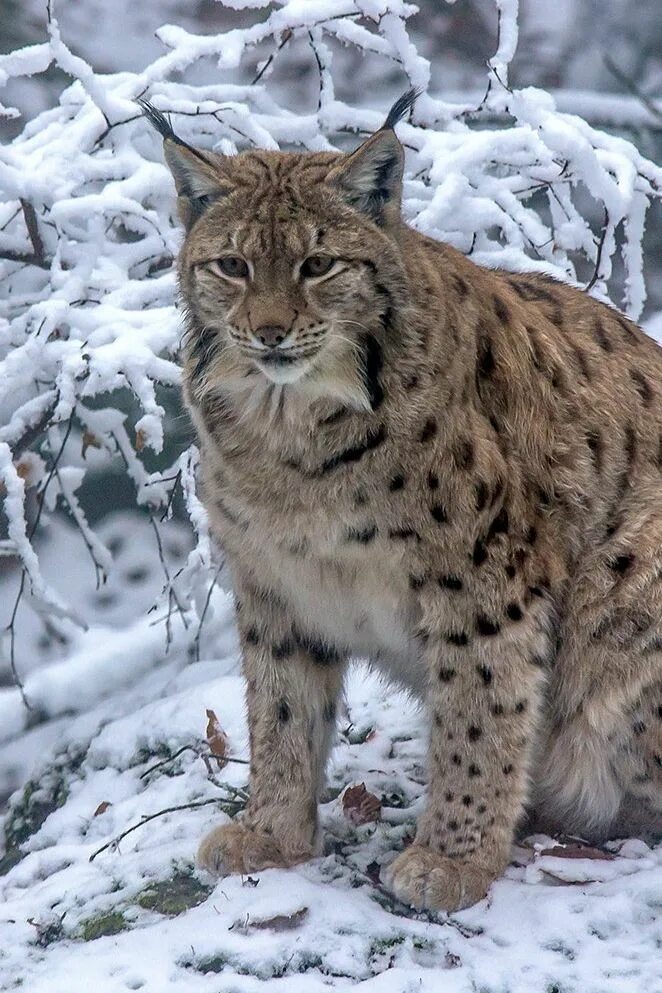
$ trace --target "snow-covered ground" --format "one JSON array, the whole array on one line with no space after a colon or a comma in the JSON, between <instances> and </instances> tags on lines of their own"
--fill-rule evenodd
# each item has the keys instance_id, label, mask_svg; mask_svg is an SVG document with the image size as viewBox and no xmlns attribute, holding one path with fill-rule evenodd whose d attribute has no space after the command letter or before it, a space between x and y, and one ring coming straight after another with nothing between
<instances>
[{"instance_id":1,"label":"snow-covered ground","mask_svg":"<svg viewBox=\"0 0 662 993\"><path fill-rule=\"evenodd\" d=\"M564 838L567 847L549 855L557 841L536 836L515 848L510 868L480 905L451 917L415 914L392 900L379 884L379 868L412 838L423 794L425 744L422 723L412 703L357 664L351 672L321 812L326 838L325 856L297 869L213 880L193 868L197 841L216 822L239 811L245 800L247 743L243 696L230 594L215 588L206 617L207 633L200 662L191 650L195 635L174 618L171 648L166 655L164 625L144 613L143 597L158 578L157 563L136 549L146 549L137 519L123 518L101 526L106 538L120 525L130 541L117 550L118 571L110 576L114 616L104 624L97 605L89 632L80 635L64 660L41 661L26 678L28 693L52 718L2 744L2 771L21 769L30 782L15 793L4 821L6 856L0 864L0 988L43 993L117 993L128 990L181 993L279 990L293 993L352 988L383 993L645 993L662 992L662 851L628 839L602 855ZM383 803L379 822L355 826L344 813L342 795L347 786L362 784ZM61 581L73 591L80 588L79 559L65 555L73 540L68 528L57 525L43 561L60 560ZM208 711L212 711L227 740L227 765L209 756ZM184 537L175 529L171 552L183 554ZM144 560L144 575L135 576L135 561Z\"/></svg>"}]
</instances>

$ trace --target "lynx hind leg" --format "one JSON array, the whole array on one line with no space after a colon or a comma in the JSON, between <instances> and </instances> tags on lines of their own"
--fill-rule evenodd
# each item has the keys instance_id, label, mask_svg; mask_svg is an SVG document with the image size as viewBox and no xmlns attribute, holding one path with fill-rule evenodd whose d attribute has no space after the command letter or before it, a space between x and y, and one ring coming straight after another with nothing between
<instances>
[{"instance_id":1,"label":"lynx hind leg","mask_svg":"<svg viewBox=\"0 0 662 993\"><path fill-rule=\"evenodd\" d=\"M613 764L616 777L622 789L621 805L609 832L614 837L637 837L656 844L662 840L662 680L645 689L629 715L626 728L617 742Z\"/></svg>"},{"instance_id":2,"label":"lynx hind leg","mask_svg":"<svg viewBox=\"0 0 662 993\"><path fill-rule=\"evenodd\" d=\"M546 829L574 832L596 840L614 835L618 825L635 824L636 818L625 815L639 797L650 809L649 821L659 818L662 765L660 734L662 727L662 580L662 521L641 516L635 524L623 524L611 539L586 563L567 599L569 604L549 691L550 719L535 775L537 823Z\"/></svg>"}]
</instances>

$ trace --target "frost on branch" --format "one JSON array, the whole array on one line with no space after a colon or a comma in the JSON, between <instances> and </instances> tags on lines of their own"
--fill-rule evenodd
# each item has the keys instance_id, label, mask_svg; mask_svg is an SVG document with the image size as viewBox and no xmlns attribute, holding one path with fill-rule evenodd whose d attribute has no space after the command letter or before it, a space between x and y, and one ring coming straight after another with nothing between
<instances>
[{"instance_id":1,"label":"frost on branch","mask_svg":"<svg viewBox=\"0 0 662 993\"><path fill-rule=\"evenodd\" d=\"M158 539L158 521L171 510L174 486L183 497L199 542L180 575L167 577L164 602L185 628L196 653L215 575L204 512L195 494L196 451L191 448L155 473L147 467L163 449L164 391L177 387L180 327L173 262L181 236L175 221L172 183L158 145L134 102L143 95L169 116L186 141L230 153L252 146L312 150L344 147L380 125L393 93L368 90L371 109L350 106L335 99L334 64L342 47L361 53L369 78L391 78L394 65L401 69L401 91L412 85L423 91L409 122L398 126L408 152L405 211L414 227L454 245L481 264L550 272L602 297L622 286L614 301L636 319L645 300L640 246L648 203L662 191L662 172L626 141L594 129L579 117L558 112L551 97L540 89L509 89L508 66L517 45L517 0L495 0L499 16L498 46L487 70L485 98L478 104L451 104L427 92L431 69L412 44L406 26L416 7L398 0L283 0L268 12L264 0L227 0L227 5L244 11L246 27L214 35L194 35L172 24L159 29L164 54L140 73L100 74L68 48L51 14L45 43L0 57L0 82L44 72L53 62L72 79L56 106L26 123L22 133L0 153L0 278L3 288L0 316L0 464L9 529L0 553L17 557L23 567L22 590L36 609L71 623L72 610L43 581L31 540L41 517L60 502L78 526L102 583L109 556L87 523L79 491L91 454L118 460L135 488L136 503L149 511ZM320 78L318 92L308 94L308 112L294 114L272 71L294 45L305 46ZM141 413L130 421L118 393L131 393ZM37 511L28 525L25 492L32 492ZM33 458L30 472L21 471L25 454ZM508 126L489 128L496 118Z\"/></svg>"}]
</instances>

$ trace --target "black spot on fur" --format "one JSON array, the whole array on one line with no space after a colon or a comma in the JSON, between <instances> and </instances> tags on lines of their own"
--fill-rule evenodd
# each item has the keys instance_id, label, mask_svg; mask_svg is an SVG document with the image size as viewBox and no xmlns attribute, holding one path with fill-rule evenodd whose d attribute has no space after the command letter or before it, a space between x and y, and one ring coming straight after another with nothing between
<instances>
[{"instance_id":1,"label":"black spot on fur","mask_svg":"<svg viewBox=\"0 0 662 993\"><path fill-rule=\"evenodd\" d=\"M486 637L496 636L500 631L500 625L484 615L480 614L476 618L476 629L479 635Z\"/></svg>"},{"instance_id":2,"label":"black spot on fur","mask_svg":"<svg viewBox=\"0 0 662 993\"><path fill-rule=\"evenodd\" d=\"M289 721L291 716L291 712L290 708L285 700L281 700L278 706L278 719L281 723L285 723Z\"/></svg>"},{"instance_id":3,"label":"black spot on fur","mask_svg":"<svg viewBox=\"0 0 662 993\"><path fill-rule=\"evenodd\" d=\"M459 298L463 300L468 296L469 292L469 288L465 280L461 277L457 275L453 275L453 282Z\"/></svg>"},{"instance_id":4,"label":"black spot on fur","mask_svg":"<svg viewBox=\"0 0 662 993\"><path fill-rule=\"evenodd\" d=\"M481 777L481 769L475 764L473 763L469 765L468 770L469 777L472 778Z\"/></svg>"},{"instance_id":5,"label":"black spot on fur","mask_svg":"<svg viewBox=\"0 0 662 993\"><path fill-rule=\"evenodd\" d=\"M593 331L594 337L601 349L607 353L613 352L613 345L605 329L601 319L599 317L595 319L593 326Z\"/></svg>"},{"instance_id":6,"label":"black spot on fur","mask_svg":"<svg viewBox=\"0 0 662 993\"><path fill-rule=\"evenodd\" d=\"M426 576L415 576L411 575L409 578L409 587L413 590L417 590L421 588L425 585L426 581Z\"/></svg>"},{"instance_id":7,"label":"black spot on fur","mask_svg":"<svg viewBox=\"0 0 662 993\"><path fill-rule=\"evenodd\" d=\"M480 480L475 487L475 495L476 509L479 513L485 508L490 494L489 488L484 480Z\"/></svg>"},{"instance_id":8,"label":"black spot on fur","mask_svg":"<svg viewBox=\"0 0 662 993\"><path fill-rule=\"evenodd\" d=\"M504 713L504 708L502 704L497 703L492 706L492 714L495 716L502 716Z\"/></svg>"},{"instance_id":9,"label":"black spot on fur","mask_svg":"<svg viewBox=\"0 0 662 993\"><path fill-rule=\"evenodd\" d=\"M404 488L405 482L405 477L401 474L397 474L390 480L389 485L389 491L394 492L398 491Z\"/></svg>"},{"instance_id":10,"label":"black spot on fur","mask_svg":"<svg viewBox=\"0 0 662 993\"><path fill-rule=\"evenodd\" d=\"M629 374L637 391L641 398L643 404L646 408L650 408L653 400L653 391L651 385L643 374L637 369L630 369Z\"/></svg>"},{"instance_id":11,"label":"black spot on fur","mask_svg":"<svg viewBox=\"0 0 662 993\"><path fill-rule=\"evenodd\" d=\"M473 466L475 458L472 441L468 438L464 438L457 442L453 451L453 457L457 467L463 470L468 470Z\"/></svg>"},{"instance_id":12,"label":"black spot on fur","mask_svg":"<svg viewBox=\"0 0 662 993\"><path fill-rule=\"evenodd\" d=\"M420 443L426 443L437 434L437 424L434 418L428 418L420 432L419 439Z\"/></svg>"},{"instance_id":13,"label":"black spot on fur","mask_svg":"<svg viewBox=\"0 0 662 993\"><path fill-rule=\"evenodd\" d=\"M473 725L468 728L467 732L467 736L470 742L474 742L478 740L482 737L482 729L477 726Z\"/></svg>"},{"instance_id":14,"label":"black spot on fur","mask_svg":"<svg viewBox=\"0 0 662 993\"><path fill-rule=\"evenodd\" d=\"M297 637L298 642L302 650L306 652L316 664L323 666L328 666L336 664L340 661L340 656L337 650L322 640L300 633Z\"/></svg>"},{"instance_id":15,"label":"black spot on fur","mask_svg":"<svg viewBox=\"0 0 662 993\"><path fill-rule=\"evenodd\" d=\"M428 481L427 479L429 489L434 490L438 489L439 485L439 481L438 477L434 472L430 472L428 476Z\"/></svg>"},{"instance_id":16,"label":"black spot on fur","mask_svg":"<svg viewBox=\"0 0 662 993\"><path fill-rule=\"evenodd\" d=\"M523 613L519 603L513 602L509 603L506 609L506 613L508 617L511 621L517 622L523 619Z\"/></svg>"},{"instance_id":17,"label":"black spot on fur","mask_svg":"<svg viewBox=\"0 0 662 993\"><path fill-rule=\"evenodd\" d=\"M412 539L420 542L420 535L414 530L410 528L396 528L394 529L390 529L388 533L390 538L396 540L410 540Z\"/></svg>"},{"instance_id":18,"label":"black spot on fur","mask_svg":"<svg viewBox=\"0 0 662 993\"><path fill-rule=\"evenodd\" d=\"M380 375L383 364L383 355L381 346L372 335L365 335L363 342L362 371L363 382L373 411L379 408L383 401L384 394L380 379Z\"/></svg>"},{"instance_id":19,"label":"black spot on fur","mask_svg":"<svg viewBox=\"0 0 662 993\"><path fill-rule=\"evenodd\" d=\"M485 562L488 556L488 552L485 544L483 540L479 538L475 542L472 554L472 559L475 566L480 566Z\"/></svg>"},{"instance_id":20,"label":"black spot on fur","mask_svg":"<svg viewBox=\"0 0 662 993\"><path fill-rule=\"evenodd\" d=\"M357 542L361 544L367 544L373 540L377 533L377 529L375 525L370 525L362 529L357 529L351 528L346 530L345 537L348 542Z\"/></svg>"},{"instance_id":21,"label":"black spot on fur","mask_svg":"<svg viewBox=\"0 0 662 993\"><path fill-rule=\"evenodd\" d=\"M462 801L463 805L467 807L472 805L473 803L473 797L469 795L465 795L462 797Z\"/></svg>"},{"instance_id":22,"label":"black spot on fur","mask_svg":"<svg viewBox=\"0 0 662 993\"><path fill-rule=\"evenodd\" d=\"M468 643L468 635L464 632L450 632L447 636L447 641L451 644L460 647L466 646Z\"/></svg>"},{"instance_id":23,"label":"black spot on fur","mask_svg":"<svg viewBox=\"0 0 662 993\"><path fill-rule=\"evenodd\" d=\"M456 753L454 753L451 758L452 763L457 766L461 766L462 764L462 760L460 755Z\"/></svg>"},{"instance_id":24,"label":"black spot on fur","mask_svg":"<svg viewBox=\"0 0 662 993\"><path fill-rule=\"evenodd\" d=\"M631 553L619 555L608 563L609 567L614 571L622 575L629 571L634 563L636 557Z\"/></svg>"},{"instance_id":25,"label":"black spot on fur","mask_svg":"<svg viewBox=\"0 0 662 993\"><path fill-rule=\"evenodd\" d=\"M519 701L515 707L515 713L519 714L523 713L527 708L527 701Z\"/></svg>"},{"instance_id":26,"label":"black spot on fur","mask_svg":"<svg viewBox=\"0 0 662 993\"><path fill-rule=\"evenodd\" d=\"M491 523L485 539L488 544L499 534L507 534L509 527L509 516L506 508L502 507Z\"/></svg>"},{"instance_id":27,"label":"black spot on fur","mask_svg":"<svg viewBox=\"0 0 662 993\"><path fill-rule=\"evenodd\" d=\"M602 472L603 446L602 437L598 431L591 431L587 433L586 439L588 447L589 447L595 468L598 473Z\"/></svg>"},{"instance_id":28,"label":"black spot on fur","mask_svg":"<svg viewBox=\"0 0 662 993\"><path fill-rule=\"evenodd\" d=\"M438 582L441 587L453 591L460 591L463 587L462 580L456 576L451 574L449 575L442 575L438 577Z\"/></svg>"},{"instance_id":29,"label":"black spot on fur","mask_svg":"<svg viewBox=\"0 0 662 993\"><path fill-rule=\"evenodd\" d=\"M448 518L447 517L447 513L445 508L442 504L438 503L433 505L430 509L430 513L434 520L438 523L446 523Z\"/></svg>"},{"instance_id":30,"label":"black spot on fur","mask_svg":"<svg viewBox=\"0 0 662 993\"><path fill-rule=\"evenodd\" d=\"M583 350L577 345L571 342L570 344L581 373L587 382L591 382L591 371L587 356Z\"/></svg>"},{"instance_id":31,"label":"black spot on fur","mask_svg":"<svg viewBox=\"0 0 662 993\"><path fill-rule=\"evenodd\" d=\"M637 443L635 431L632 425L628 425L625 430L625 434L624 443L628 469L632 468L636 459L637 449Z\"/></svg>"},{"instance_id":32,"label":"black spot on fur","mask_svg":"<svg viewBox=\"0 0 662 993\"><path fill-rule=\"evenodd\" d=\"M255 626L251 626L246 630L245 635L245 639L248 644L254 645L258 644L260 639L258 630Z\"/></svg>"},{"instance_id":33,"label":"black spot on fur","mask_svg":"<svg viewBox=\"0 0 662 993\"><path fill-rule=\"evenodd\" d=\"M514 770L514 766L511 764L506 764L508 765L504 765L502 770L504 775L510 775Z\"/></svg>"},{"instance_id":34,"label":"black spot on fur","mask_svg":"<svg viewBox=\"0 0 662 993\"><path fill-rule=\"evenodd\" d=\"M292 653L294 649L294 642L290 639L285 639L278 643L274 643L272 646L272 655L275 660L280 660L286 657Z\"/></svg>"},{"instance_id":35,"label":"black spot on fur","mask_svg":"<svg viewBox=\"0 0 662 993\"><path fill-rule=\"evenodd\" d=\"M493 679L493 675L492 670L489 666L481 665L477 667L477 671L481 678L485 686L491 685Z\"/></svg>"},{"instance_id":36,"label":"black spot on fur","mask_svg":"<svg viewBox=\"0 0 662 993\"><path fill-rule=\"evenodd\" d=\"M382 444L386 437L386 428L382 425L377 428L372 429L368 434L364 443L360 445L353 446L338 453L323 463L316 475L323 475L334 470L340 466L349 464L361 460L365 454L375 449Z\"/></svg>"},{"instance_id":37,"label":"black spot on fur","mask_svg":"<svg viewBox=\"0 0 662 993\"><path fill-rule=\"evenodd\" d=\"M321 418L318 422L318 426L328 426L336 423L345 417L349 413L349 409L345 407L340 407L325 417Z\"/></svg>"},{"instance_id":38,"label":"black spot on fur","mask_svg":"<svg viewBox=\"0 0 662 993\"><path fill-rule=\"evenodd\" d=\"M494 310L498 320L505 324L510 321L510 311L507 305L500 297L495 295L493 299Z\"/></svg>"},{"instance_id":39,"label":"black spot on fur","mask_svg":"<svg viewBox=\"0 0 662 993\"><path fill-rule=\"evenodd\" d=\"M484 329L478 340L476 367L476 374L478 378L488 378L493 374L495 367L495 362L491 338L488 331Z\"/></svg>"},{"instance_id":40,"label":"black spot on fur","mask_svg":"<svg viewBox=\"0 0 662 993\"><path fill-rule=\"evenodd\" d=\"M451 668L440 668L439 673L439 678L441 682L446 683L450 682L454 678L456 674L455 670Z\"/></svg>"}]
</instances>

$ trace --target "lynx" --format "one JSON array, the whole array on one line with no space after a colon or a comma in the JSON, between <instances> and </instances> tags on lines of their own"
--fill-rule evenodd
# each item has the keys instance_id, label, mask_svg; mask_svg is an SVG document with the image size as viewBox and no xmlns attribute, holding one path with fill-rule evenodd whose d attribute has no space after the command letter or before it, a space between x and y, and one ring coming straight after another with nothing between
<instances>
[{"instance_id":1,"label":"lynx","mask_svg":"<svg viewBox=\"0 0 662 993\"><path fill-rule=\"evenodd\" d=\"M179 258L180 289L187 311L184 356L185 398L200 437L204 501L232 572L246 686L251 757L250 800L243 821L219 826L200 845L199 863L218 874L291 866L322 852L317 807L348 658L361 656L420 700L429 725L428 788L414 843L381 872L394 896L416 908L455 910L481 899L507 864L514 834L522 825L599 839L636 833L649 839L662 832L662 352L638 327L616 310L550 277L482 269L460 253L408 227L401 217L403 149L393 129L416 99L412 90L395 103L383 126L351 154L247 151L231 158L192 148L149 103L142 107L162 136L186 234Z\"/></svg>"}]
</instances>

